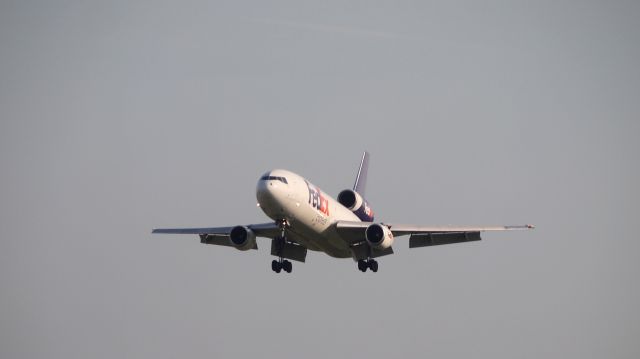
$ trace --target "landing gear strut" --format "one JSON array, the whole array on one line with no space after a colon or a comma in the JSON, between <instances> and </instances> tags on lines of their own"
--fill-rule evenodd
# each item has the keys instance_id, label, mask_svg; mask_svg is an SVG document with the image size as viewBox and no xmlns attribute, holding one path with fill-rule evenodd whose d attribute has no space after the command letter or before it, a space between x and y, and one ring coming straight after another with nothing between
<instances>
[{"instance_id":1,"label":"landing gear strut","mask_svg":"<svg viewBox=\"0 0 640 359\"><path fill-rule=\"evenodd\" d=\"M366 272L367 269L369 269L374 273L378 271L378 262L375 260L370 258L366 260L358 260L358 269L363 272Z\"/></svg>"},{"instance_id":2,"label":"landing gear strut","mask_svg":"<svg viewBox=\"0 0 640 359\"><path fill-rule=\"evenodd\" d=\"M292 273L292 263L282 257L282 253L286 243L285 230L288 225L287 220L281 220L276 222L280 228L281 228L282 232L281 236L274 238L276 248L276 252L278 256L278 260L273 260L271 264L272 270L277 273L279 273L283 270L288 273Z\"/></svg>"}]
</instances>

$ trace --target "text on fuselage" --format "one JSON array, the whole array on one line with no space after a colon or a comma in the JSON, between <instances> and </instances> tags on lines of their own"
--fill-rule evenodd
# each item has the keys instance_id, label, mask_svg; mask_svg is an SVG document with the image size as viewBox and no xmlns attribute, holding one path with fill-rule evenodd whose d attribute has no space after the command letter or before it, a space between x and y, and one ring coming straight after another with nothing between
<instances>
[{"instance_id":1,"label":"text on fuselage","mask_svg":"<svg viewBox=\"0 0 640 359\"><path fill-rule=\"evenodd\" d=\"M313 185L306 181L307 185L309 194L308 203L314 208L329 217L329 202L327 198L323 194L321 190L317 187Z\"/></svg>"}]
</instances>

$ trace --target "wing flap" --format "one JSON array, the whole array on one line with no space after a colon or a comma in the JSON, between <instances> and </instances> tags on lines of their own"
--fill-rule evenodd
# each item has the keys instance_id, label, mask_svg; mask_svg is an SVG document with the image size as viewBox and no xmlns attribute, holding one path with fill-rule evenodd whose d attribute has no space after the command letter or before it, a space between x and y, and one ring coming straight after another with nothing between
<instances>
[{"instance_id":1,"label":"wing flap","mask_svg":"<svg viewBox=\"0 0 640 359\"><path fill-rule=\"evenodd\" d=\"M477 241L481 240L480 232L488 231L503 231L531 229L535 227L531 225L501 226L481 226L477 227L445 226L424 226L397 224L383 224L389 227L394 236L410 235L409 247L414 248L439 245ZM366 229L373 223L369 222L345 221L338 221L336 224L336 230L344 240L353 245L359 244L364 241Z\"/></svg>"},{"instance_id":2,"label":"wing flap","mask_svg":"<svg viewBox=\"0 0 640 359\"><path fill-rule=\"evenodd\" d=\"M520 230L534 229L534 225L520 225L498 226L422 226L399 224L386 224L391 230L394 235L397 236L413 234L430 233L442 233L463 232L467 233L472 232L501 231Z\"/></svg>"},{"instance_id":3,"label":"wing flap","mask_svg":"<svg viewBox=\"0 0 640 359\"><path fill-rule=\"evenodd\" d=\"M168 234L223 234L225 235L229 233L233 227L208 227L206 228L169 228L153 229L151 233Z\"/></svg>"},{"instance_id":4,"label":"wing flap","mask_svg":"<svg viewBox=\"0 0 640 359\"><path fill-rule=\"evenodd\" d=\"M447 233L436 233L414 234L410 235L409 246L410 248L414 248L439 245L468 242L481 240L480 232L449 232Z\"/></svg>"}]
</instances>

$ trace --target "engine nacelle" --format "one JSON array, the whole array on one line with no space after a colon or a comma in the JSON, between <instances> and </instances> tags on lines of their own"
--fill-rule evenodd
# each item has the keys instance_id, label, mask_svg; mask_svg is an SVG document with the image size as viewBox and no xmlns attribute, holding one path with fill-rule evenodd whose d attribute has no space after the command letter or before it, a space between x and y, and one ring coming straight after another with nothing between
<instances>
[{"instance_id":1,"label":"engine nacelle","mask_svg":"<svg viewBox=\"0 0 640 359\"><path fill-rule=\"evenodd\" d=\"M256 247L256 235L252 230L247 227L243 226L237 226L232 228L229 234L230 241L232 246L239 250L244 251L251 249Z\"/></svg>"},{"instance_id":2,"label":"engine nacelle","mask_svg":"<svg viewBox=\"0 0 640 359\"><path fill-rule=\"evenodd\" d=\"M340 192L337 199L339 203L350 210L361 220L367 222L374 222L374 215L373 211L370 206L367 202L361 195L356 192L352 190L347 189Z\"/></svg>"},{"instance_id":3,"label":"engine nacelle","mask_svg":"<svg viewBox=\"0 0 640 359\"><path fill-rule=\"evenodd\" d=\"M392 246L394 239L393 235L390 229L384 225L378 224L372 224L365 230L365 236L366 240L371 247L378 249L386 249Z\"/></svg>"}]
</instances>

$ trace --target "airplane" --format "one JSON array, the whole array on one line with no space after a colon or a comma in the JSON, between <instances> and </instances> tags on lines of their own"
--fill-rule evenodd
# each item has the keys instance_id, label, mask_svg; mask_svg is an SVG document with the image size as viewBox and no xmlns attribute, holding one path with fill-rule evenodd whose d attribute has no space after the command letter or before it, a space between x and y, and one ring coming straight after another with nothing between
<instances>
[{"instance_id":1,"label":"airplane","mask_svg":"<svg viewBox=\"0 0 640 359\"><path fill-rule=\"evenodd\" d=\"M243 252L258 249L256 237L271 238L271 255L276 256L271 265L272 271L279 273L283 270L289 274L292 270L292 264L289 260L305 262L308 250L322 252L334 258L352 258L360 271L365 272L369 269L373 272L378 272L377 258L392 254L395 237L409 235L409 247L414 248L482 240L479 233L487 231L502 231L534 229L533 225L464 227L456 226L424 226L375 222L372 207L364 198L368 172L369 154L365 151L361 159L353 188L341 191L335 200L305 178L287 170L277 169L266 172L259 178L256 189L257 205L272 221L267 223L205 228L173 228L153 229L151 233L180 234L199 234L200 243L232 247Z\"/></svg>"}]
</instances>

